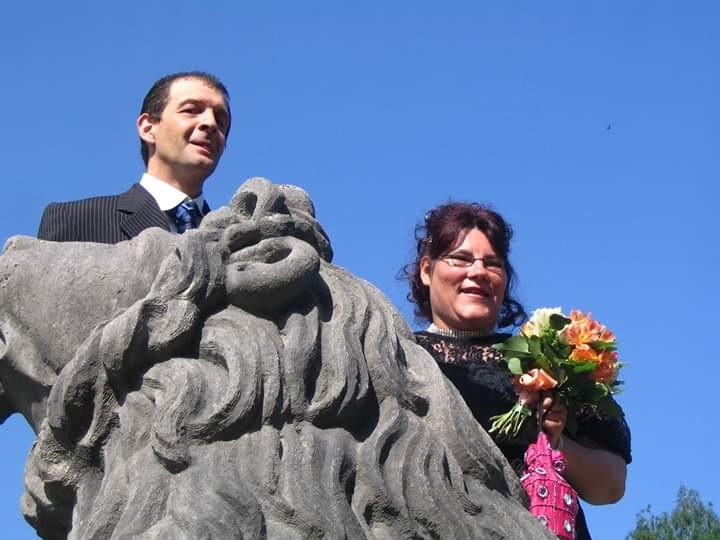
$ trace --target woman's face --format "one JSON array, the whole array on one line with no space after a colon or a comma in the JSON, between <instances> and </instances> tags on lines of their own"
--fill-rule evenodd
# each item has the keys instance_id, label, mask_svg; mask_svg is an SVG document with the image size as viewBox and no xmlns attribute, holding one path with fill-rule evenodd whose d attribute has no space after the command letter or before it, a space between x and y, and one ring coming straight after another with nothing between
<instances>
[{"instance_id":1,"label":"woman's face","mask_svg":"<svg viewBox=\"0 0 720 540\"><path fill-rule=\"evenodd\" d=\"M445 255L435 260L423 256L420 263L420 275L423 283L429 288L433 324L443 329L456 330L494 330L503 301L507 282L507 276L503 261L496 253L485 234L476 228L461 232L455 244L458 244Z\"/></svg>"}]
</instances>

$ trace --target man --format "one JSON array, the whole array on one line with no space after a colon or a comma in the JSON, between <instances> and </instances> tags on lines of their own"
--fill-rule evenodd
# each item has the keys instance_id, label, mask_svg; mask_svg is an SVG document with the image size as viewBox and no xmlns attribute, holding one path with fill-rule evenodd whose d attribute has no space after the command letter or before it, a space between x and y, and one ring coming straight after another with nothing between
<instances>
[{"instance_id":1,"label":"man","mask_svg":"<svg viewBox=\"0 0 720 540\"><path fill-rule=\"evenodd\" d=\"M231 121L228 91L215 76L202 72L182 72L163 77L154 84L144 99L137 124L146 171L142 178L125 193L62 203L52 203L44 210L37 238L46 240L115 243L132 238L147 228L158 227L181 233L188 228L195 228L209 209L202 196L203 183L212 174L224 150Z\"/></svg>"}]
</instances>

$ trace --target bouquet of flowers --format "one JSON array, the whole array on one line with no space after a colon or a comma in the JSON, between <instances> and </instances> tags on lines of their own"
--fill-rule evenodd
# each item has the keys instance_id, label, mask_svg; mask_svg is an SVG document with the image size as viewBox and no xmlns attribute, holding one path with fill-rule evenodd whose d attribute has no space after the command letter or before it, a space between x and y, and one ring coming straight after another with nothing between
<instances>
[{"instance_id":1,"label":"bouquet of flowers","mask_svg":"<svg viewBox=\"0 0 720 540\"><path fill-rule=\"evenodd\" d=\"M518 401L509 412L490 418L493 422L490 431L499 439L509 440L517 437L532 412L533 398L540 392L551 389L568 410L566 427L572 433L576 431L575 413L584 405L594 405L612 416L621 417L623 412L610 396L619 392L621 381L616 380L621 365L618 360L615 337L605 326L592 319L590 314L574 310L567 316L562 313L561 308L542 308L534 311L531 318L521 329L519 334L494 347L501 352L509 371L515 376L513 382L519 396Z\"/></svg>"}]
</instances>

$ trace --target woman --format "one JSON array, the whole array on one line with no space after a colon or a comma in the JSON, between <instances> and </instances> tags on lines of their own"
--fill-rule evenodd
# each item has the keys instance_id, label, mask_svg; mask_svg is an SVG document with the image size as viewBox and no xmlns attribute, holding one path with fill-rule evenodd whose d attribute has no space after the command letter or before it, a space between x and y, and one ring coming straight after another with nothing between
<instances>
[{"instance_id":1,"label":"woman","mask_svg":"<svg viewBox=\"0 0 720 540\"><path fill-rule=\"evenodd\" d=\"M490 418L508 411L518 399L510 375L498 364L502 356L491 346L508 338L510 334L497 333L497 328L519 326L527 317L522 305L513 298L514 272L508 259L512 229L499 214L482 205L453 202L430 210L416 231L417 257L405 270L412 289L408 298L416 304L416 315L431 322L427 330L416 333L417 342L429 351L445 374L457 387L477 420L487 431L491 425ZM611 418L592 408L581 411L577 417L578 430L573 437L564 432L567 416L565 407L550 396L543 400L544 419L543 427L553 447L563 450L568 462L564 475L583 499L593 504L609 504L617 501L624 495L626 466L631 461L629 429L623 420ZM499 443L500 448L518 473L522 468L524 451L537 434L530 424L517 440ZM581 508L576 525L576 538L590 538Z\"/></svg>"}]
</instances>

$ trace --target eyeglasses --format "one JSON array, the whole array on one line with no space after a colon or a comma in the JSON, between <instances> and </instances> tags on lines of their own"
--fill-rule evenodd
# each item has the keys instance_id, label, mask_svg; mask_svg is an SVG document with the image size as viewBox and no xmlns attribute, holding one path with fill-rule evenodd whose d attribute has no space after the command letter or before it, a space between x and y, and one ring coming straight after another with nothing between
<instances>
[{"instance_id":1,"label":"eyeglasses","mask_svg":"<svg viewBox=\"0 0 720 540\"><path fill-rule=\"evenodd\" d=\"M472 267L476 261L481 261L487 271L495 273L501 273L505 271L505 266L503 262L500 258L492 256L480 257L474 257L469 254L455 253L438 258L450 266L457 268L462 268L466 269Z\"/></svg>"}]
</instances>

